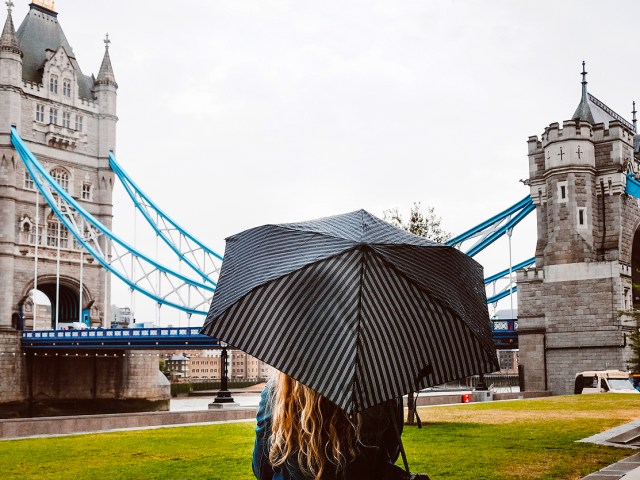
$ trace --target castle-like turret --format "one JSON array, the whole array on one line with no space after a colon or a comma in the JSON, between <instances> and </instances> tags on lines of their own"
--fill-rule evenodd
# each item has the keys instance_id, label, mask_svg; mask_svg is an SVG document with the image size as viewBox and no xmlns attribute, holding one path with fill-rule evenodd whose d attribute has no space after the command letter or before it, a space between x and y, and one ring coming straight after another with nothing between
<instances>
[{"instance_id":1,"label":"castle-like turret","mask_svg":"<svg viewBox=\"0 0 640 480\"><path fill-rule=\"evenodd\" d=\"M550 124L540 137L529 137L528 148L531 196L536 206L537 226L536 266L518 274L519 333L520 359L525 371L525 389L530 390L550 390L554 393L571 394L573 378L578 371L611 368L626 369L630 351L625 347L624 326L618 312L632 306L632 259L633 239L640 220L640 210L636 201L625 196L626 172L634 163L634 126L587 91L586 73L583 62L581 100L571 120Z\"/></svg>"}]
</instances>

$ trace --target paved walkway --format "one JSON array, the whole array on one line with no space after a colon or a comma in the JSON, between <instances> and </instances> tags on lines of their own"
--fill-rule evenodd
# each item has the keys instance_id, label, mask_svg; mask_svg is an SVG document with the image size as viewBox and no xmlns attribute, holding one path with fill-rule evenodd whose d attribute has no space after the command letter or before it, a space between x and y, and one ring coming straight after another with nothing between
<instances>
[{"instance_id":1,"label":"paved walkway","mask_svg":"<svg viewBox=\"0 0 640 480\"><path fill-rule=\"evenodd\" d=\"M620 461L604 468L599 471L586 476L583 480L640 480L640 453L637 453Z\"/></svg>"},{"instance_id":2,"label":"paved walkway","mask_svg":"<svg viewBox=\"0 0 640 480\"><path fill-rule=\"evenodd\" d=\"M583 480L640 480L640 453L636 453L614 464L608 466L583 478ZM631 446L626 446L616 443L609 442L608 440L625 433L635 428L640 427L640 420L635 420L631 422L581 440L578 442L594 443L602 445L633 449L637 450L637 447Z\"/></svg>"}]
</instances>

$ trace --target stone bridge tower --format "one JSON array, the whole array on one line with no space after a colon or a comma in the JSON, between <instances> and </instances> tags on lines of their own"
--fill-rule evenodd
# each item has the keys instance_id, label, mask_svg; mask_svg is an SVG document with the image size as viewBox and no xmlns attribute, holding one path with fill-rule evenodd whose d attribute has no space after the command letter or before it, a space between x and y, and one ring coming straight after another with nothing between
<instances>
[{"instance_id":1,"label":"stone bridge tower","mask_svg":"<svg viewBox=\"0 0 640 480\"><path fill-rule=\"evenodd\" d=\"M89 255L84 255L82 291L79 276L81 255L78 245L51 211L37 190L10 140L10 129L13 124L30 149L58 182L90 212L107 226L111 228L113 174L109 168L109 150L115 150L116 112L116 84L108 52L109 40L105 40L106 49L97 77L84 75L58 21L52 0L33 0L28 13L16 32L12 19L11 2L0 40L0 330L13 330L24 323L26 328L33 327L34 309L30 292L35 286L51 300L51 313L41 308L36 310L36 328L50 328L55 325L56 311L59 322L78 321L83 310L85 320L89 316L92 324L108 325L108 307L110 303L110 278ZM108 252L108 245L102 245L103 251Z\"/></svg>"},{"instance_id":2,"label":"stone bridge tower","mask_svg":"<svg viewBox=\"0 0 640 480\"><path fill-rule=\"evenodd\" d=\"M106 48L97 77L84 74L59 24L52 0L32 0L28 14L16 32L8 0L9 11L0 38L0 418L29 415L74 414L169 409L169 383L159 370L157 358L149 352L127 351L110 352L109 356L85 352L85 357L29 354L21 348L19 327L33 328L34 308L30 293L35 286L48 297L52 305L51 312L36 308L36 328L52 328L57 314L59 322L77 321L83 312L89 313L91 324L109 326L110 278L89 255L82 255L72 236L58 221L39 194L9 138L12 124L33 153L63 187L107 227L111 229L113 174L109 167L109 151L115 149L117 87L109 56L109 39L105 40ZM102 251L109 256L109 246L102 237ZM83 273L80 282L80 261Z\"/></svg>"},{"instance_id":3,"label":"stone bridge tower","mask_svg":"<svg viewBox=\"0 0 640 480\"><path fill-rule=\"evenodd\" d=\"M618 314L634 305L632 282L640 265L640 237L637 233L640 222L639 200L625 193L627 170L639 171L634 149L635 119L632 125L588 92L583 61L582 98L571 120L549 125L540 137L529 137L528 146L531 196L536 206L537 220L536 266L518 272L518 294L520 363L524 366L525 390L551 390L553 394L572 394L575 372L586 370L617 369L627 370L631 352L627 345L625 332L633 326Z\"/></svg>"}]
</instances>

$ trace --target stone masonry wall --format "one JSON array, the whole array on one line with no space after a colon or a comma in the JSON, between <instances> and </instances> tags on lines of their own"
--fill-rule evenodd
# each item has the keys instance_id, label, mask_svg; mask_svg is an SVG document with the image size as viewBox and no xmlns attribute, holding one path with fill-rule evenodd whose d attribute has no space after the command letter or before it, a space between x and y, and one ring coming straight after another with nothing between
<instances>
[{"instance_id":1,"label":"stone masonry wall","mask_svg":"<svg viewBox=\"0 0 640 480\"><path fill-rule=\"evenodd\" d=\"M545 328L544 305L545 300L544 295L543 270L535 269L517 271L518 294L518 324L519 364L524 368L524 382L526 391L541 391L546 390L546 386L544 348L545 344L544 336Z\"/></svg>"},{"instance_id":2,"label":"stone masonry wall","mask_svg":"<svg viewBox=\"0 0 640 480\"><path fill-rule=\"evenodd\" d=\"M586 348L582 349L574 348L566 349L548 349L546 353L548 388L556 395L574 394L574 379L577 372L588 370L594 370L615 369L626 370L626 364L622 355L623 349L619 348Z\"/></svg>"},{"instance_id":3,"label":"stone masonry wall","mask_svg":"<svg viewBox=\"0 0 640 480\"><path fill-rule=\"evenodd\" d=\"M595 331L617 329L619 322L618 314L619 304L615 302L612 294L615 292L616 286L612 278L604 278L595 280L580 280L556 282L545 282L544 293L547 322L546 329L548 333L575 332L590 339ZM576 342L581 341L576 337Z\"/></svg>"},{"instance_id":4,"label":"stone masonry wall","mask_svg":"<svg viewBox=\"0 0 640 480\"><path fill-rule=\"evenodd\" d=\"M25 371L25 361L20 346L20 336L19 332L13 331L4 331L0 330L0 372L2 372L2 379L0 382L0 399L2 399L2 403L12 403L23 402L27 395L27 387Z\"/></svg>"},{"instance_id":5,"label":"stone masonry wall","mask_svg":"<svg viewBox=\"0 0 640 480\"><path fill-rule=\"evenodd\" d=\"M66 352L56 351L29 353L27 357L31 398L29 405L30 414L36 416L58 415L71 413L80 414L164 410L168 410L170 397L170 383L159 370L159 353L154 351L106 351L86 353L72 350Z\"/></svg>"}]
</instances>

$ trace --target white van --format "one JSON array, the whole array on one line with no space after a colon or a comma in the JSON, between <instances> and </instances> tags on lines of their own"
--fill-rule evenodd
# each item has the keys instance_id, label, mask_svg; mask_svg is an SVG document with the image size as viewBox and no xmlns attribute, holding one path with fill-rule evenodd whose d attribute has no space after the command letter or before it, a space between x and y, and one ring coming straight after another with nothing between
<instances>
[{"instance_id":1,"label":"white van","mask_svg":"<svg viewBox=\"0 0 640 480\"><path fill-rule=\"evenodd\" d=\"M574 394L591 393L623 393L640 394L634 387L630 379L630 373L617 370L606 370L602 371L586 371L576 374Z\"/></svg>"},{"instance_id":2,"label":"white van","mask_svg":"<svg viewBox=\"0 0 640 480\"><path fill-rule=\"evenodd\" d=\"M88 329L88 327L85 323L81 322L61 322L59 323L58 324L58 329L61 330L83 330Z\"/></svg>"}]
</instances>

